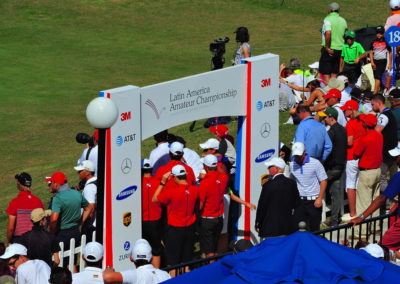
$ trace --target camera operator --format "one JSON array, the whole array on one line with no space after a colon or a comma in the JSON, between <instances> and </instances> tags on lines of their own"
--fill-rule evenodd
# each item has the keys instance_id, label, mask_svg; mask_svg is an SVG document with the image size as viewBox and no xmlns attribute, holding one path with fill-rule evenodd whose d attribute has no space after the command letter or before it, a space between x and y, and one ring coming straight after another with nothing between
<instances>
[{"instance_id":1,"label":"camera operator","mask_svg":"<svg viewBox=\"0 0 400 284\"><path fill-rule=\"evenodd\" d=\"M96 130L93 135L92 137L84 133L78 133L76 137L76 141L79 143L83 144L87 144L87 146L84 150L80 158L77 163L78 165L82 163L82 162L86 160L90 160L94 165L95 169L94 173L95 172L94 176L97 176L97 171L98 149L98 130Z\"/></svg>"},{"instance_id":2,"label":"camera operator","mask_svg":"<svg viewBox=\"0 0 400 284\"><path fill-rule=\"evenodd\" d=\"M248 29L245 27L238 27L235 32L236 34L236 42L240 43L240 45L235 54L233 65L236 65L241 64L242 59L246 58L251 57L251 48L248 42L249 40L249 36Z\"/></svg>"}]
</instances>

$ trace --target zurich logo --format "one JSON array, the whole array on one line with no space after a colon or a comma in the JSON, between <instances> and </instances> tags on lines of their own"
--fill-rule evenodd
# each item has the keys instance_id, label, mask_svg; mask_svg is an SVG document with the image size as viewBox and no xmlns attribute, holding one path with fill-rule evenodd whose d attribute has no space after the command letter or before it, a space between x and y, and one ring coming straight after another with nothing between
<instances>
[{"instance_id":1,"label":"zurich logo","mask_svg":"<svg viewBox=\"0 0 400 284\"><path fill-rule=\"evenodd\" d=\"M124 244L124 250L127 251L129 250L130 246L130 242L128 241L127 240Z\"/></svg>"},{"instance_id":2,"label":"zurich logo","mask_svg":"<svg viewBox=\"0 0 400 284\"><path fill-rule=\"evenodd\" d=\"M270 149L266 151L257 156L257 158L255 160L256 163L260 163L267 160L272 157L272 156L275 152L275 150L274 149Z\"/></svg>"},{"instance_id":3,"label":"zurich logo","mask_svg":"<svg viewBox=\"0 0 400 284\"><path fill-rule=\"evenodd\" d=\"M258 101L257 104L257 110L260 111L261 111L263 107L263 103L260 101Z\"/></svg>"},{"instance_id":4,"label":"zurich logo","mask_svg":"<svg viewBox=\"0 0 400 284\"><path fill-rule=\"evenodd\" d=\"M116 200L122 200L127 198L133 194L137 190L137 186L133 185L135 186L131 186L127 188L122 191L116 196Z\"/></svg>"},{"instance_id":5,"label":"zurich logo","mask_svg":"<svg viewBox=\"0 0 400 284\"><path fill-rule=\"evenodd\" d=\"M123 143L123 137L121 136L119 136L116 138L116 142L117 146L121 146Z\"/></svg>"}]
</instances>

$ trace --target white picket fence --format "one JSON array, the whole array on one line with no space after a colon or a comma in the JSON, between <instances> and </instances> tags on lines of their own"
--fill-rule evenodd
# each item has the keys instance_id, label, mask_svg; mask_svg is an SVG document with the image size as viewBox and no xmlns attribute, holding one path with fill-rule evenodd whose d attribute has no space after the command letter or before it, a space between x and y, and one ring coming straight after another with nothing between
<instances>
[{"instance_id":1,"label":"white picket fence","mask_svg":"<svg viewBox=\"0 0 400 284\"><path fill-rule=\"evenodd\" d=\"M75 240L73 237L70 241L70 249L66 251L64 251L64 243L62 242L59 243L60 247L59 255L60 259L59 267L62 267L64 263L64 257L67 257L68 259L69 270L73 273L74 265L76 265L76 263L74 263L75 255L79 253L80 259L78 259L79 265L79 271L83 271L84 267L84 262L81 257L83 254L83 250L86 244L86 235L82 235L81 240L81 242L79 247L75 247ZM92 240L95 241L95 234L96 232L94 231L92 236Z\"/></svg>"}]
</instances>

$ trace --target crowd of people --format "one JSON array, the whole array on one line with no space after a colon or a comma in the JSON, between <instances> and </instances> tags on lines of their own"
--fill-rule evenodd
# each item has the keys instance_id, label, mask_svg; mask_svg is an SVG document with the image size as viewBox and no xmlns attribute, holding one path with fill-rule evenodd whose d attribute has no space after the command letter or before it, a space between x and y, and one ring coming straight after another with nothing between
<instances>
[{"instance_id":1,"label":"crowd of people","mask_svg":"<svg viewBox=\"0 0 400 284\"><path fill-rule=\"evenodd\" d=\"M264 162L270 178L264 179L257 207L241 199L235 189L236 157L235 143L226 124L217 124L210 127L210 138L200 145L202 155L187 147L184 138L170 134L167 129L153 136L157 147L151 151L149 158L142 160L142 239L136 241L131 251L130 259L134 264L131 270L116 272L111 266L102 271L104 247L92 239L96 226L97 164L97 149L98 131L94 133L91 147L85 149L75 168L81 182L79 187L71 188L64 173L56 172L46 179L52 197L47 211L40 199L31 193L32 177L24 171L15 176L19 194L8 205L7 249L0 246L2 274L8 277L18 277L18 283L124 283L157 283L175 276L173 271L168 274L158 268L192 261L195 241L200 242L200 252L205 258L227 251L229 242L235 236L233 207L243 205L257 211L254 226L261 239L287 235L297 231L299 222L304 221L309 232L320 230L323 202L326 194L331 200L331 217L324 225L334 227L344 221L358 224L368 217L387 211L400 190L400 174L398 170L400 151L400 88L389 86L393 75L392 56L399 58L399 51L392 52L385 41L384 35L389 26L400 24L400 0L390 0L392 14L385 25L376 28L376 38L366 51L361 44L355 41L356 33L348 29L346 20L339 15L339 4L331 2L321 30L322 42L320 61L310 65L310 70L302 69L299 59L291 59L289 66L282 64L280 70L280 111L290 111L289 123L298 124L291 148L281 143L279 155ZM66 259L60 268L59 243L63 242L67 251L71 238L79 247L82 233L88 238L82 257L86 265L85 270L78 272L76 267L68 269ZM380 243L382 249L397 252L400 248L399 218L384 235ZM251 55L248 30L241 26L236 32L239 44L235 64ZM384 257L375 244L366 244L370 232L363 228L359 234L367 252ZM350 212L341 216L341 211L344 192L348 199Z\"/></svg>"}]
</instances>

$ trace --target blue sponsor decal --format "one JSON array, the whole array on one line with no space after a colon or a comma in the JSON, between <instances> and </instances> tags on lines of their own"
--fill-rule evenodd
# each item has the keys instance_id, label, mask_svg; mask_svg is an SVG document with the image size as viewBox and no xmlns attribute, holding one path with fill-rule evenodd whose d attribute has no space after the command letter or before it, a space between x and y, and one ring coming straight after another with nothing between
<instances>
[{"instance_id":1,"label":"blue sponsor decal","mask_svg":"<svg viewBox=\"0 0 400 284\"><path fill-rule=\"evenodd\" d=\"M257 110L260 111L261 111L263 107L263 103L260 101L258 101L257 104Z\"/></svg>"},{"instance_id":2,"label":"blue sponsor decal","mask_svg":"<svg viewBox=\"0 0 400 284\"><path fill-rule=\"evenodd\" d=\"M127 188L122 191L116 196L116 200L122 200L127 198L132 195L133 195L133 193L137 190L137 186L133 185L135 186L131 186Z\"/></svg>"},{"instance_id":3,"label":"blue sponsor decal","mask_svg":"<svg viewBox=\"0 0 400 284\"><path fill-rule=\"evenodd\" d=\"M267 160L272 157L275 152L275 150L274 149L270 149L258 155L256 159L255 160L256 163L260 163Z\"/></svg>"},{"instance_id":4,"label":"blue sponsor decal","mask_svg":"<svg viewBox=\"0 0 400 284\"><path fill-rule=\"evenodd\" d=\"M121 136L119 136L116 138L116 142L117 146L121 146L123 143L123 137Z\"/></svg>"},{"instance_id":5,"label":"blue sponsor decal","mask_svg":"<svg viewBox=\"0 0 400 284\"><path fill-rule=\"evenodd\" d=\"M130 242L128 241L127 240L124 244L124 250L127 251L129 250L130 246Z\"/></svg>"}]
</instances>

